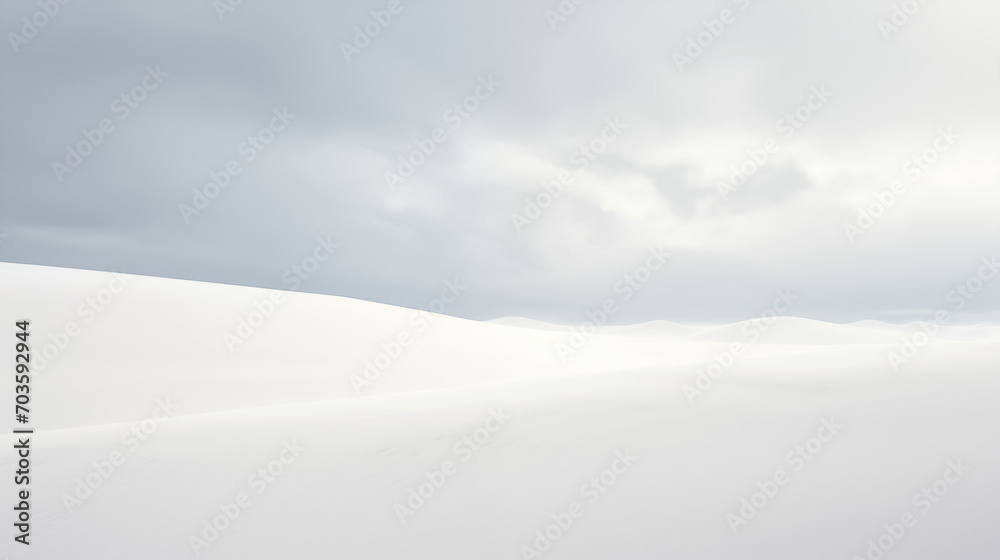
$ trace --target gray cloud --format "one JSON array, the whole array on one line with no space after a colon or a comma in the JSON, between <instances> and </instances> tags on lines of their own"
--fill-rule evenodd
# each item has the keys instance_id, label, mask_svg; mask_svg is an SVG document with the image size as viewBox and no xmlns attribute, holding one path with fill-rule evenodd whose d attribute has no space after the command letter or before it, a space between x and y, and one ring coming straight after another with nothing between
<instances>
[{"instance_id":1,"label":"gray cloud","mask_svg":"<svg viewBox=\"0 0 1000 560\"><path fill-rule=\"evenodd\" d=\"M876 23L890 13L892 2L752 2L745 11L733 2L587 2L553 32L543 14L558 3L403 1L404 10L348 64L340 49L385 3L245 2L220 22L208 1L159 3L71 3L16 52L6 46L0 161L0 260L100 269L282 288L281 273L309 253L317 236L332 235L343 249L300 288L419 308L434 295L443 278L462 277L471 289L449 312L478 319L517 314L572 323L637 265L648 245L667 244L676 256L617 319L734 320L756 313L776 287L793 286L804 295L797 313L830 320L901 317L902 310L935 308L954 285L972 273L978 257L998 251L998 47L995 2L929 3L886 42ZM898 177L906 160L931 143L937 128L951 125L962 135L957 144L853 245L841 225ZM296 118L188 225L177 209L233 158L245 138L268 125L272 109L286 107ZM782 148L727 203L719 201L715 183L768 136L778 138ZM514 229L510 217L564 168L576 179L522 235ZM438 126L449 136L398 192L389 191L384 175ZM60 184L50 166L105 117L117 126ZM630 126L586 171L576 171L568 158L616 115ZM682 73L671 56L726 7L737 17ZM776 121L805 101L812 86L827 85L836 95L788 140L775 131ZM123 121L111 102L141 83L147 64L170 73ZM443 113L474 92L481 75L503 84L456 130ZM25 2L0 9L0 30L16 32L38 6ZM990 287L968 309L976 313L1000 313L1000 292Z\"/></svg>"}]
</instances>

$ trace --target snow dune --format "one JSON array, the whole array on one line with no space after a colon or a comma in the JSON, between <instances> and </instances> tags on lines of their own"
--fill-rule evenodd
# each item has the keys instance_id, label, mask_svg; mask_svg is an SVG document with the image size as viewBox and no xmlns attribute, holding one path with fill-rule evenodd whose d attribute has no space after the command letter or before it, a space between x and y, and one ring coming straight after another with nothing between
<instances>
[{"instance_id":1,"label":"snow dune","mask_svg":"<svg viewBox=\"0 0 1000 560\"><path fill-rule=\"evenodd\" d=\"M210 558L241 560L282 558L435 559L869 558L873 545L884 559L998 558L1000 514L1000 407L1000 325L946 326L896 372L887 359L921 328L868 321L845 325L782 316L751 342L744 323L709 326L658 322L601 329L564 362L555 348L571 338L572 328L512 318L483 323L346 298L50 267L0 264L1 329L11 343L0 345L0 360L13 365L14 320L30 319L32 351L45 362L33 377L33 545L10 545L13 516L4 522L3 553L15 559ZM9 429L1 437L0 470L9 474L15 465ZM12 383L0 385L0 400L13 402ZM108 474L104 465L115 451L124 459ZM234 506L244 493L250 505Z\"/></svg>"}]
</instances>

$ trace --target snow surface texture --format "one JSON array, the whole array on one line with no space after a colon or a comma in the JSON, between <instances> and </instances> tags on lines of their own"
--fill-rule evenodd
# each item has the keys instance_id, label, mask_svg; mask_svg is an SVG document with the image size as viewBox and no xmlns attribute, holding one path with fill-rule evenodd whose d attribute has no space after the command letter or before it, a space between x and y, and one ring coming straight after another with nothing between
<instances>
[{"instance_id":1,"label":"snow surface texture","mask_svg":"<svg viewBox=\"0 0 1000 560\"><path fill-rule=\"evenodd\" d=\"M945 327L895 372L887 357L920 327L872 322L838 325L791 317L778 319L751 344L746 324L700 327L662 323L604 328L563 362L555 346L569 341L570 329L520 320L478 322L339 297L287 292L262 324L251 313L274 293L270 290L128 275L126 286L108 273L0 263L2 362L14 366L14 320L31 319L32 353L48 362L32 376L32 546L13 545L13 417L0 437L3 479L3 553L13 559L175 559L199 557L221 559L701 559L994 559L1000 557L999 326ZM363 378L362 370L404 332L410 342L382 372ZM244 319L260 324L230 352L226 339ZM685 396L717 354L728 366L701 380L701 395ZM13 403L13 379L0 385L4 411ZM724 353L739 341L743 353L729 362ZM122 458L109 474L106 463L115 452ZM72 320L76 336L60 336Z\"/></svg>"}]
</instances>

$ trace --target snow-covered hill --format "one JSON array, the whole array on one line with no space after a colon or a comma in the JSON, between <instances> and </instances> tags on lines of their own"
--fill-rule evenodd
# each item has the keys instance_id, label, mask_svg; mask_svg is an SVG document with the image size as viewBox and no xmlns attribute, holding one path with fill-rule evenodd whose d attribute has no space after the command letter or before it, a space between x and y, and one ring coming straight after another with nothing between
<instances>
[{"instance_id":1,"label":"snow-covered hill","mask_svg":"<svg viewBox=\"0 0 1000 560\"><path fill-rule=\"evenodd\" d=\"M949 326L921 338L927 327L866 322L840 325L793 317L734 325L694 326L658 322L590 331L513 319L480 322L338 297L28 265L0 264L0 361L14 367L14 321L29 319L36 370L32 381L33 483L31 547L12 544L13 417L0 438L4 492L3 553L13 558L425 559L870 558L901 559L996 558L1000 550L1000 443L995 434L1000 422L1000 326ZM5 410L13 400L13 379L0 385ZM891 352L907 360L892 365Z\"/></svg>"}]
</instances>

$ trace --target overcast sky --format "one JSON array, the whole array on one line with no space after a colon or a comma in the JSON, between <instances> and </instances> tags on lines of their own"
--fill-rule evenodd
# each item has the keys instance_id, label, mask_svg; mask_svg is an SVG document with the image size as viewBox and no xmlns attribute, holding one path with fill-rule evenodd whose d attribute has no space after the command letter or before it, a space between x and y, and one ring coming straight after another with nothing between
<instances>
[{"instance_id":1,"label":"overcast sky","mask_svg":"<svg viewBox=\"0 0 1000 560\"><path fill-rule=\"evenodd\" d=\"M37 2L10 1L0 9L0 30L4 31L0 160L0 260L288 289L285 272L314 253L318 237L333 239L340 248L296 288L419 308L440 293L445 279L457 278L469 288L446 312L479 320L514 315L573 324L615 292L616 283L647 261L650 246L672 254L613 320L737 321L758 314L785 287L800 297L789 314L835 321L918 318L945 307L948 292L981 269L980 258L1000 252L1000 33L1000 2L908 2L862 1L722 0L683 2L589 0L581 5L556 1L244 1L230 11L225 0L166 1L71 1L50 17ZM196 214L181 209L232 161L241 171ZM530 225L516 219L529 200L547 202L542 185L561 176L572 180ZM972 319L1000 316L1000 288L990 283L965 307ZM434 148L402 183L388 177L416 147ZM849 238L843 224L858 226L858 208L874 205L880 216ZM753 173L735 191L719 188L741 164ZM874 191L890 191L895 180L902 192L880 213ZM743 165L749 151L765 162Z\"/></svg>"}]
</instances>

